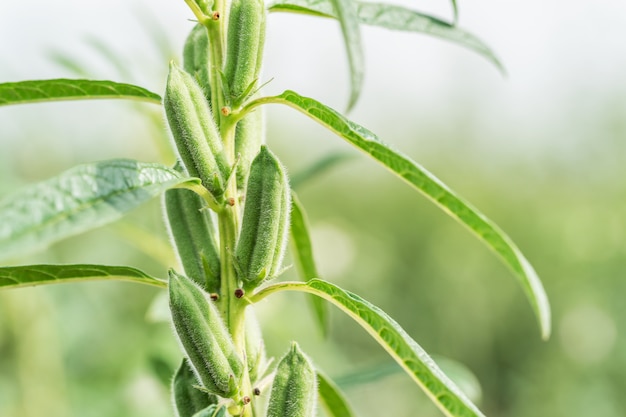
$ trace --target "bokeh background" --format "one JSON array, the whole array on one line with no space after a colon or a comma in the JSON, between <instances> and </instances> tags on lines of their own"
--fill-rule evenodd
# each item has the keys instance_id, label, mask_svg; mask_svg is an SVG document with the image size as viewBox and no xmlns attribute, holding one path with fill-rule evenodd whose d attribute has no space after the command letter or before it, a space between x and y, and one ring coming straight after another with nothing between
<instances>
[{"instance_id":1,"label":"bokeh background","mask_svg":"<svg viewBox=\"0 0 626 417\"><path fill-rule=\"evenodd\" d=\"M351 155L334 168L297 186L312 223L316 255L323 277L362 295L388 312L430 353L437 355L489 416L617 417L626 415L626 302L626 167L626 2L478 0L460 3L460 25L487 41L503 60L509 74L504 78L482 57L452 44L423 36L363 28L368 65L362 99L350 116L413 157L491 217L520 245L543 279L554 309L553 337L542 343L531 309L512 275L477 239L392 175L307 119L285 108L269 107L268 141L294 175L329 155ZM171 416L167 379L181 355L164 316L162 291L126 283L82 283L0 292L0 417L38 417ZM6 81L77 76L131 82L162 93L169 59L177 59L192 19L183 1L0 1L0 79ZM0 108L0 196L81 163L116 157L172 162L160 108L111 100L7 107ZM258 308L271 356L281 355L293 338L344 387L359 415L432 416L440 415L417 388L364 332L334 309L331 338L322 339L301 296L279 295ZM342 110L347 102L347 67L337 22L297 15L277 14L269 17L265 71L268 95L290 88ZM175 261L167 242L159 201L154 201L117 223L62 242L41 253L24 255L20 262L87 262L134 265L160 277ZM406 5L447 19L452 14L445 0L404 1Z\"/></svg>"}]
</instances>

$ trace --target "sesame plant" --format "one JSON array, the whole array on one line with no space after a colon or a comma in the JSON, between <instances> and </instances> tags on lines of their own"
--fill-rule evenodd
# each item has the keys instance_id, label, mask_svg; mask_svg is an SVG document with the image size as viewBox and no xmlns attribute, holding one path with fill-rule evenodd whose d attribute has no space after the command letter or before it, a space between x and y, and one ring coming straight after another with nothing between
<instances>
[{"instance_id":1,"label":"sesame plant","mask_svg":"<svg viewBox=\"0 0 626 417\"><path fill-rule=\"evenodd\" d=\"M348 110L357 102L363 80L363 59L360 36L361 24L438 36L474 50L501 68L498 58L479 39L456 26L456 3L453 22L447 22L400 6L351 0L277 0L268 5L261 0L184 0L197 19L184 45L182 67L172 61L162 97L139 86L101 80L51 79L0 84L0 105L47 101L115 98L137 100L163 107L178 161L174 166L123 159L109 160L77 166L41 183L26 186L0 200L0 261L0 288L7 289L43 284L97 280L123 280L160 287L167 291L173 327L181 347L181 364L172 379L173 410L179 417L224 416L313 417L321 405L329 416L348 417L355 415L341 391L294 342L276 363L266 357L263 339L253 312L256 303L282 292L310 293L316 321L325 334L328 329L327 305L332 304L366 329L446 416L483 416L481 412L456 386L411 336L381 309L362 298L318 276L305 211L290 186L289 179L279 159L264 139L263 107L271 103L288 106L314 120L373 159L425 196L477 236L510 268L528 298L544 338L550 335L550 310L543 287L529 262L501 229L415 161L385 143L373 133L317 100L289 90L274 96L263 95L264 78L261 74L267 14L275 12L302 13L339 21L349 61L351 86ZM11 260L25 252L44 248L58 241L117 220L126 213L158 195L162 195L164 215L179 262L158 278L130 266L80 264L64 265L10 265ZM284 254L289 242L301 282L280 281Z\"/></svg>"}]
</instances>

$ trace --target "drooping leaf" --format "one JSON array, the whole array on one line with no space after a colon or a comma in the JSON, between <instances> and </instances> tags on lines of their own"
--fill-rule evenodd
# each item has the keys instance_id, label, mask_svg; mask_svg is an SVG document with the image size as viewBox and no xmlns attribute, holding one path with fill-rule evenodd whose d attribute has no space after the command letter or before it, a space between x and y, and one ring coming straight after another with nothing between
<instances>
[{"instance_id":1,"label":"drooping leaf","mask_svg":"<svg viewBox=\"0 0 626 417\"><path fill-rule=\"evenodd\" d=\"M130 99L144 101L160 105L161 99L159 95L137 86L109 81L74 79L51 79L49 80L38 80L4 83L0 84L0 106L4 105L28 103L70 100L95 99Z\"/></svg>"},{"instance_id":2,"label":"drooping leaf","mask_svg":"<svg viewBox=\"0 0 626 417\"><path fill-rule=\"evenodd\" d=\"M383 3L355 2L359 23L393 30L426 34L453 42L479 53L494 64L500 71L504 72L503 66L493 51L480 39L468 32L448 22L401 6ZM331 0L277 0L269 6L269 11L280 11L302 13L323 17L336 18L332 5Z\"/></svg>"},{"instance_id":3,"label":"drooping leaf","mask_svg":"<svg viewBox=\"0 0 626 417\"><path fill-rule=\"evenodd\" d=\"M321 371L317 370L317 377L319 398L321 403L326 411L329 417L353 417L356 415L339 387L328 377Z\"/></svg>"},{"instance_id":4,"label":"drooping leaf","mask_svg":"<svg viewBox=\"0 0 626 417\"><path fill-rule=\"evenodd\" d=\"M174 170L160 164L146 163L123 159L117 159L78 166L50 179L23 188L0 200L0 260L9 259L28 251L39 249L59 240L103 225L118 219L125 213L135 208L169 188L180 186L194 188L200 187L197 179L191 179Z\"/></svg>"},{"instance_id":5,"label":"drooping leaf","mask_svg":"<svg viewBox=\"0 0 626 417\"><path fill-rule=\"evenodd\" d=\"M341 27L349 63L350 71L351 92L347 109L348 111L354 107L360 95L363 83L364 69L364 59L357 10L352 0L330 0L334 8L336 18L339 20Z\"/></svg>"},{"instance_id":6,"label":"drooping leaf","mask_svg":"<svg viewBox=\"0 0 626 417\"><path fill-rule=\"evenodd\" d=\"M295 192L292 191L292 198L291 229L290 227L293 258L297 266L298 272L302 279L306 281L310 279L320 277L315 263L307 216ZM327 337L329 328L328 321L328 312L327 305L318 297L310 297L312 307L318 324L323 335Z\"/></svg>"},{"instance_id":7,"label":"drooping leaf","mask_svg":"<svg viewBox=\"0 0 626 417\"><path fill-rule=\"evenodd\" d=\"M445 415L449 417L485 417L480 411L441 370L427 353L402 329L400 325L380 309L360 297L333 284L318 279L314 279L305 283L293 282L278 283L265 288L250 297L250 301L256 302L273 293L281 291L297 291L311 293L328 300L352 318L368 332L411 377L422 389Z\"/></svg>"},{"instance_id":8,"label":"drooping leaf","mask_svg":"<svg viewBox=\"0 0 626 417\"><path fill-rule=\"evenodd\" d=\"M0 289L6 289L26 287L47 284L100 280L120 280L141 283L161 287L167 287L167 282L160 280L132 267L88 264L75 264L71 265L35 265L0 267Z\"/></svg>"},{"instance_id":9,"label":"drooping leaf","mask_svg":"<svg viewBox=\"0 0 626 417\"><path fill-rule=\"evenodd\" d=\"M431 173L408 157L393 149L382 141L373 133L361 126L349 120L339 113L313 99L301 96L294 92L288 90L277 96L260 98L247 105L247 111L265 103L278 103L287 105L303 113L324 126L373 158L426 196L439 207L468 228L491 249L495 252L514 273L527 296L538 319L543 338L549 338L551 324L549 303L543 285L533 268L512 240L494 223L483 214L459 196Z\"/></svg>"},{"instance_id":10,"label":"drooping leaf","mask_svg":"<svg viewBox=\"0 0 626 417\"><path fill-rule=\"evenodd\" d=\"M300 171L290 176L290 184L293 189L297 190L304 184L316 178L339 164L348 160L354 156L350 153L346 153L342 152L340 153L332 153L326 156Z\"/></svg>"}]
</instances>

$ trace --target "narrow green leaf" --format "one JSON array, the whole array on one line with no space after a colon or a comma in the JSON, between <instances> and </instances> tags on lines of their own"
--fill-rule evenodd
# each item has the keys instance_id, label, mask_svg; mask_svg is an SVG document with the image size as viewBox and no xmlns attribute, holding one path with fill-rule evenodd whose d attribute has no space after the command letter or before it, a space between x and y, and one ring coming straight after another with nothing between
<instances>
[{"instance_id":1,"label":"narrow green leaf","mask_svg":"<svg viewBox=\"0 0 626 417\"><path fill-rule=\"evenodd\" d=\"M451 0L451 4L453 9L453 21L455 25L458 21L459 14L457 1L455 0Z\"/></svg>"},{"instance_id":2,"label":"narrow green leaf","mask_svg":"<svg viewBox=\"0 0 626 417\"><path fill-rule=\"evenodd\" d=\"M51 61L55 63L66 70L70 71L75 75L79 77L89 77L91 73L90 72L79 59L69 54L62 51L52 51L47 54Z\"/></svg>"},{"instance_id":3,"label":"narrow green leaf","mask_svg":"<svg viewBox=\"0 0 626 417\"><path fill-rule=\"evenodd\" d=\"M336 17L340 23L348 57L350 70L351 91L347 111L351 110L357 102L361 92L363 82L364 70L364 60L358 16L356 8L352 0L330 0L334 7Z\"/></svg>"},{"instance_id":4,"label":"narrow green leaf","mask_svg":"<svg viewBox=\"0 0 626 417\"><path fill-rule=\"evenodd\" d=\"M328 377L321 371L317 370L317 377L319 398L329 417L353 417L356 415L339 387Z\"/></svg>"},{"instance_id":5,"label":"narrow green leaf","mask_svg":"<svg viewBox=\"0 0 626 417\"><path fill-rule=\"evenodd\" d=\"M309 231L308 219L302 205L295 192L292 191L291 234L291 239L293 256L300 276L304 281L314 278L320 278L314 259L312 244ZM310 297L311 303L317 322L324 337L328 335L329 328L328 321L328 312L327 305L319 297Z\"/></svg>"},{"instance_id":6,"label":"narrow green leaf","mask_svg":"<svg viewBox=\"0 0 626 417\"><path fill-rule=\"evenodd\" d=\"M25 252L41 248L54 242L106 224L118 219L125 213L135 208L169 188L176 187L198 188L198 180L185 177L178 172L160 164L146 163L123 159L117 159L78 166L48 180L23 188L0 200L0 259L9 259Z\"/></svg>"},{"instance_id":7,"label":"narrow green leaf","mask_svg":"<svg viewBox=\"0 0 626 417\"><path fill-rule=\"evenodd\" d=\"M465 394L475 405L480 405L482 398L482 388L478 379L474 373L465 365L449 358L436 355L432 355L432 357L442 370ZM362 368L348 374L345 374L334 378L335 383L343 389L349 388L376 382L380 383L384 379L395 374L404 371L396 362L383 362L367 368Z\"/></svg>"},{"instance_id":8,"label":"narrow green leaf","mask_svg":"<svg viewBox=\"0 0 626 417\"><path fill-rule=\"evenodd\" d=\"M50 284L74 282L100 280L120 280L141 283L166 288L167 282L155 278L135 268L124 266L95 265L87 264L75 264L73 265L32 265L22 266L0 267L0 289L20 288L45 284Z\"/></svg>"},{"instance_id":9,"label":"narrow green leaf","mask_svg":"<svg viewBox=\"0 0 626 417\"><path fill-rule=\"evenodd\" d=\"M161 104L160 96L145 89L134 85L105 81L77 79L52 79L48 80L38 80L4 83L0 84L0 106L4 105L54 101L90 99L133 99L157 104Z\"/></svg>"},{"instance_id":10,"label":"narrow green leaf","mask_svg":"<svg viewBox=\"0 0 626 417\"><path fill-rule=\"evenodd\" d=\"M90 46L115 68L119 76L123 79L131 79L132 75L128 68L128 63L119 53L115 51L102 39L94 36L89 36L86 41Z\"/></svg>"},{"instance_id":11,"label":"narrow green leaf","mask_svg":"<svg viewBox=\"0 0 626 417\"><path fill-rule=\"evenodd\" d=\"M344 152L338 153L339 152L326 155L326 156L300 171L296 172L295 174L290 176L290 183L292 188L297 190L304 184L312 180L325 173L339 164L353 158L353 154Z\"/></svg>"},{"instance_id":12,"label":"narrow green leaf","mask_svg":"<svg viewBox=\"0 0 626 417\"><path fill-rule=\"evenodd\" d=\"M485 417L478 409L441 370L427 353L402 329L400 325L380 309L360 297L333 284L314 278L306 283L290 282L278 283L265 288L250 298L252 302L256 302L273 293L281 291L298 291L314 294L331 302L352 318L368 332L412 378L441 410L447 417Z\"/></svg>"},{"instance_id":13,"label":"narrow green leaf","mask_svg":"<svg viewBox=\"0 0 626 417\"><path fill-rule=\"evenodd\" d=\"M459 196L432 174L411 159L382 142L376 135L363 127L349 120L339 113L313 99L301 96L294 92L287 90L278 96L261 98L250 103L244 112L266 103L278 103L287 105L305 114L335 133L362 151L368 154L388 169L429 198L439 207L468 228L501 258L506 265L514 272L527 296L538 319L543 337L547 339L550 334L550 308L546 294L541 282L533 268L512 240L494 223L479 211Z\"/></svg>"},{"instance_id":14,"label":"narrow green leaf","mask_svg":"<svg viewBox=\"0 0 626 417\"><path fill-rule=\"evenodd\" d=\"M356 4L359 23L393 30L426 34L453 42L476 52L483 56L495 65L501 72L505 71L500 61L492 50L480 39L468 32L448 22L401 6L382 3L354 2ZM269 6L269 11L276 11L304 13L321 17L337 18L337 14L333 11L331 0L277 0Z\"/></svg>"}]
</instances>

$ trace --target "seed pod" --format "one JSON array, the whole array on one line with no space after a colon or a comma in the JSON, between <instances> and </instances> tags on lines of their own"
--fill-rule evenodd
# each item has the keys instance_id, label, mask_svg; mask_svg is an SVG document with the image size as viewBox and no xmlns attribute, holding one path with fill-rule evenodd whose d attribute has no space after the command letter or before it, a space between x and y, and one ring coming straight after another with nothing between
<instances>
[{"instance_id":1,"label":"seed pod","mask_svg":"<svg viewBox=\"0 0 626 417\"><path fill-rule=\"evenodd\" d=\"M274 277L280 270L288 235L291 199L287 176L282 166L274 154L269 151L266 146L261 146L261 150L252 162L247 187L241 231L235 253L239 274L246 288L251 288L261 283L264 279Z\"/></svg>"},{"instance_id":2,"label":"seed pod","mask_svg":"<svg viewBox=\"0 0 626 417\"><path fill-rule=\"evenodd\" d=\"M210 300L209 295L189 279L170 270L169 279L170 310L176 332L192 368L202 385L210 392L222 397L231 398L239 391L239 385L243 372L243 361L237 353L233 342L227 330L217 309Z\"/></svg>"},{"instance_id":3,"label":"seed pod","mask_svg":"<svg viewBox=\"0 0 626 417\"><path fill-rule=\"evenodd\" d=\"M274 379L270 396L267 417L311 417L315 416L317 388L315 371L310 361L301 351L296 343L294 342L291 349L281 360L278 365Z\"/></svg>"},{"instance_id":4,"label":"seed pod","mask_svg":"<svg viewBox=\"0 0 626 417\"><path fill-rule=\"evenodd\" d=\"M172 63L170 69L164 101L165 111L178 153L188 173L201 179L203 184L214 196L218 197L222 195L225 182L230 170L225 157L219 132L210 108L202 90L193 77Z\"/></svg>"},{"instance_id":5,"label":"seed pod","mask_svg":"<svg viewBox=\"0 0 626 417\"><path fill-rule=\"evenodd\" d=\"M260 76L265 36L265 24L266 12L263 0L232 0L229 15L227 53L225 62L224 73L230 95L234 101L245 99L244 94L255 80Z\"/></svg>"},{"instance_id":6,"label":"seed pod","mask_svg":"<svg viewBox=\"0 0 626 417\"><path fill-rule=\"evenodd\" d=\"M185 42L183 52L183 67L188 73L192 75L201 87L204 93L206 99L210 102L211 92L209 73L210 60L209 57L209 39L207 30L202 24L196 24L188 36Z\"/></svg>"},{"instance_id":7,"label":"seed pod","mask_svg":"<svg viewBox=\"0 0 626 417\"><path fill-rule=\"evenodd\" d=\"M218 293L220 284L220 266L219 249L217 235L217 229L215 225L213 212L208 209L203 199L193 192L185 189L172 189L166 191L164 199L170 233L175 244L179 258L186 275L198 284L206 291L210 293Z\"/></svg>"},{"instance_id":8,"label":"seed pod","mask_svg":"<svg viewBox=\"0 0 626 417\"><path fill-rule=\"evenodd\" d=\"M200 411L214 404L217 404L218 400L215 396L202 391L195 387L200 384L197 379L188 363L184 358L173 379L172 384L173 401L177 415L177 417L191 417Z\"/></svg>"},{"instance_id":9,"label":"seed pod","mask_svg":"<svg viewBox=\"0 0 626 417\"><path fill-rule=\"evenodd\" d=\"M243 190L245 189L250 168L250 164L259 151L260 147L265 141L265 130L263 108L259 108L246 116L237 123L235 137L235 151L239 158L237 166L237 183L238 189Z\"/></svg>"},{"instance_id":10,"label":"seed pod","mask_svg":"<svg viewBox=\"0 0 626 417\"><path fill-rule=\"evenodd\" d=\"M249 374L249 378L252 383L255 383L265 369L266 365L266 355L264 343L260 327L257 319L251 306L246 309L245 324L245 349Z\"/></svg>"}]
</instances>

